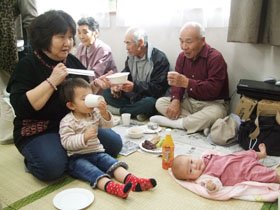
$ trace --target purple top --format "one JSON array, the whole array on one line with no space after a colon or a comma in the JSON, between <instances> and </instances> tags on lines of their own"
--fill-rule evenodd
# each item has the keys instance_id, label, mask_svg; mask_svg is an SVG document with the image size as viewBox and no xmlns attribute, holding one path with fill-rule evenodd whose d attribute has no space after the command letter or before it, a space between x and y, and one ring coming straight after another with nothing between
<instances>
[{"instance_id":1,"label":"purple top","mask_svg":"<svg viewBox=\"0 0 280 210\"><path fill-rule=\"evenodd\" d=\"M84 46L81 42L77 48L77 51L76 56L82 63L86 68L90 70L94 70L96 77L98 77L102 75L107 73L108 71L113 70L113 72L117 72L117 69L112 55L111 48L101 40L97 39L94 44L88 47Z\"/></svg>"},{"instance_id":2,"label":"purple top","mask_svg":"<svg viewBox=\"0 0 280 210\"><path fill-rule=\"evenodd\" d=\"M212 48L206 43L195 60L190 59L186 58L182 51L177 58L175 70L180 73L185 75L189 79L189 83L187 88L172 87L171 95L173 99L177 99L182 100L186 90L189 97L191 97L197 100L208 101L222 99L229 100L229 86L228 81L227 66L222 55L216 49Z\"/></svg>"}]
</instances>

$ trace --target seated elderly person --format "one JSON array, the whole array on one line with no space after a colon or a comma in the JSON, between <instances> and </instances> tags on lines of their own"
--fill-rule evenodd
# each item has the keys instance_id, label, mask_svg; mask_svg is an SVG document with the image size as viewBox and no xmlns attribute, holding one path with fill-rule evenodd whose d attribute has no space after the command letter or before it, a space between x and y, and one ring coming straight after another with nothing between
<instances>
[{"instance_id":1,"label":"seated elderly person","mask_svg":"<svg viewBox=\"0 0 280 210\"><path fill-rule=\"evenodd\" d=\"M154 116L150 118L150 121L158 123L159 125L187 130L187 133L192 133L203 130L205 134L207 134L211 125L219 118L224 118L227 114L227 101L229 98L229 92L227 66L221 53L207 44L205 41L204 31L200 24L192 22L188 22L181 29L179 38L182 51L177 58L175 71L168 73L168 82L171 87L171 96L158 99L156 103L156 108L163 116Z\"/></svg>"},{"instance_id":2,"label":"seated elderly person","mask_svg":"<svg viewBox=\"0 0 280 210\"><path fill-rule=\"evenodd\" d=\"M81 42L77 48L77 52L76 56L82 63L86 68L90 70L94 70L95 74L97 78L109 72L110 71L117 72L117 68L115 64L110 46L109 46L98 38L100 31L98 22L94 18L90 17L81 18L78 22L78 36Z\"/></svg>"},{"instance_id":3,"label":"seated elderly person","mask_svg":"<svg viewBox=\"0 0 280 210\"><path fill-rule=\"evenodd\" d=\"M131 113L132 117L136 117L138 120L143 121L156 112L155 103L158 98L164 95L168 87L167 78L167 74L170 67L168 59L164 53L151 45L148 41L148 36L144 30L137 28L129 28L125 35L125 42L128 55L123 72L129 72L128 81L121 85L112 86L110 90L103 91L103 95L107 103L109 104L108 109L114 114L119 115L123 113Z\"/></svg>"}]
</instances>

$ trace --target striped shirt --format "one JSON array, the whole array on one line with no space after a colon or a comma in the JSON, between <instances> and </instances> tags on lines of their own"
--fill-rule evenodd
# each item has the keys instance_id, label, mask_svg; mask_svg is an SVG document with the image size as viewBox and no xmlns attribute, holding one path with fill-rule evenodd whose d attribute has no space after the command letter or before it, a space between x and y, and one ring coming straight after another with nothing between
<instances>
[{"instance_id":1,"label":"striped shirt","mask_svg":"<svg viewBox=\"0 0 280 210\"><path fill-rule=\"evenodd\" d=\"M82 119L76 119L72 112L68 113L60 122L60 129L59 131L62 145L67 151L68 156L76 154L85 154L95 152L104 152L104 149L97 136L97 132L95 136L91 139L89 139L85 144L84 137L84 133L89 126L95 128L98 132L99 127L105 128L109 128L113 126L113 117L110 112L111 120L107 122L101 115L99 109L95 108L88 118Z\"/></svg>"}]
</instances>

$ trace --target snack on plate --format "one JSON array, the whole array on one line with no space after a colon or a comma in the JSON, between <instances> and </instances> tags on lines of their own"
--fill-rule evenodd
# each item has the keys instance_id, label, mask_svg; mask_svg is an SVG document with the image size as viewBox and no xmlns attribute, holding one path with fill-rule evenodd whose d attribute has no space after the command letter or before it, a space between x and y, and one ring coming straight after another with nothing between
<instances>
[{"instance_id":1,"label":"snack on plate","mask_svg":"<svg viewBox=\"0 0 280 210\"><path fill-rule=\"evenodd\" d=\"M156 145L151 142L152 141L146 140L142 143L142 147L148 150L152 150L156 149Z\"/></svg>"},{"instance_id":2,"label":"snack on plate","mask_svg":"<svg viewBox=\"0 0 280 210\"><path fill-rule=\"evenodd\" d=\"M161 148L164 140L166 139L164 138L162 138L156 145L157 148Z\"/></svg>"},{"instance_id":3,"label":"snack on plate","mask_svg":"<svg viewBox=\"0 0 280 210\"><path fill-rule=\"evenodd\" d=\"M160 136L159 135L155 135L150 141L151 142L155 145L160 141Z\"/></svg>"}]
</instances>

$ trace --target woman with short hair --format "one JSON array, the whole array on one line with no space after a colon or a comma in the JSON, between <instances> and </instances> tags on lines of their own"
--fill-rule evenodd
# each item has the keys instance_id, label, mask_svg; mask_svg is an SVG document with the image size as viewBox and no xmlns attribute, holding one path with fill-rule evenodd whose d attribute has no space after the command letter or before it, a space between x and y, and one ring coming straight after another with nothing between
<instances>
[{"instance_id":1,"label":"woman with short hair","mask_svg":"<svg viewBox=\"0 0 280 210\"><path fill-rule=\"evenodd\" d=\"M73 55L70 52L74 44L74 38L76 31L76 24L70 15L62 11L51 10L35 18L30 27L30 40L34 52L24 57L18 64L10 79L7 89L10 94L10 101L15 111L16 117L14 121L14 141L17 148L24 157L24 162L27 169L30 173L39 179L45 181L50 181L61 177L67 168L67 155L60 142L59 129L60 120L68 113L66 106L60 101L58 91L62 82L69 77L78 77L73 75L68 75L67 68L84 69L84 67L78 59ZM120 136L111 130L101 130L99 138L106 151L115 157L121 149L122 143ZM95 86L100 86L107 81L94 81Z\"/></svg>"}]
</instances>

